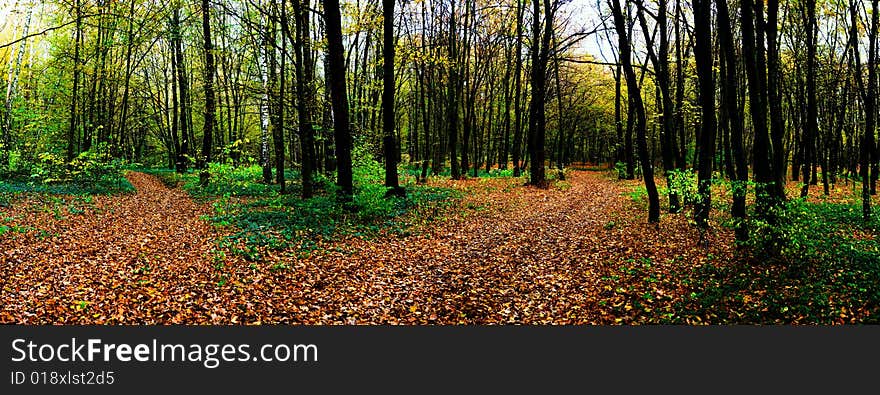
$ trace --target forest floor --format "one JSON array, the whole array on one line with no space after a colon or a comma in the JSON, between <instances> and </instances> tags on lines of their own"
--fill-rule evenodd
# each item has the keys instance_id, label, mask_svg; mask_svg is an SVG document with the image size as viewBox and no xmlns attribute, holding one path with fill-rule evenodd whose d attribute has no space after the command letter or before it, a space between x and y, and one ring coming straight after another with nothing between
<instances>
[{"instance_id":1,"label":"forest floor","mask_svg":"<svg viewBox=\"0 0 880 395\"><path fill-rule=\"evenodd\" d=\"M6 232L0 239L0 323L102 324L301 323L311 324L443 324L538 323L569 324L753 322L870 322L880 317L876 288L862 290L869 296L840 302L836 291L820 295L822 308L821 317L777 307L805 297L796 288L799 280L774 279L782 298L770 297L757 281L740 284L730 279L746 274L730 269L745 261L734 247L732 231L714 222L707 248L697 246L698 232L685 214L664 214L660 225L646 224L644 204L630 195L639 181L615 181L604 172L574 171L551 189L522 187L519 178L480 178L456 181L441 178L432 182L464 192L462 200L411 232L382 234L370 237L352 234L323 239L307 254L275 250L256 262L230 252L216 242L232 229L211 225L212 202L192 199L185 190L169 188L154 176L134 171L127 174L137 192L123 195L54 198L28 194L2 208ZM705 289L706 279L717 279L711 294ZM705 303L724 307L722 316ZM877 272L862 280L875 281Z\"/></svg>"}]
</instances>

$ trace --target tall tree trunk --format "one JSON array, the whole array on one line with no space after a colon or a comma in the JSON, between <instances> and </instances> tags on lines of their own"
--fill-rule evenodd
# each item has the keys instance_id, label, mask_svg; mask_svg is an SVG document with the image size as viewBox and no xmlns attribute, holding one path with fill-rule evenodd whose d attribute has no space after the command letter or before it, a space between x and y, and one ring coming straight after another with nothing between
<instances>
[{"instance_id":1,"label":"tall tree trunk","mask_svg":"<svg viewBox=\"0 0 880 395\"><path fill-rule=\"evenodd\" d=\"M202 169L206 169L208 163L212 161L212 142L216 108L215 104L214 83L215 65L213 47L211 36L210 15L210 0L202 0L202 21L205 63L204 70L205 112L204 116L202 149L200 161ZM207 182L207 177L202 176L202 180L203 184Z\"/></svg>"},{"instance_id":2,"label":"tall tree trunk","mask_svg":"<svg viewBox=\"0 0 880 395\"><path fill-rule=\"evenodd\" d=\"M780 69L779 51L777 39L779 0L767 0L767 14L766 31L768 76L767 81L767 88L770 122L770 130L772 161L772 168L774 175L774 183L772 191L777 201L783 201L787 198L785 194L786 174L786 152L783 141L785 132L782 103L781 90L782 75Z\"/></svg>"},{"instance_id":3,"label":"tall tree trunk","mask_svg":"<svg viewBox=\"0 0 880 395\"><path fill-rule=\"evenodd\" d=\"M174 149L169 155L173 154L173 158L169 158L170 164L169 168L177 170L179 157L180 148L179 125L180 120L179 111L180 111L179 104L177 82L177 65L176 50L175 48L176 42L173 34L169 41L169 46L171 50L170 58L171 64L171 96L172 100L171 123L171 132Z\"/></svg>"},{"instance_id":4,"label":"tall tree trunk","mask_svg":"<svg viewBox=\"0 0 880 395\"><path fill-rule=\"evenodd\" d=\"M649 199L649 208L648 219L649 223L658 223L660 215L659 196L654 179L653 166L648 154L646 134L646 115L637 78L631 62L631 54L630 41L628 36L626 23L619 0L609 0L611 7L615 26L618 36L620 59L626 79L631 105L630 111L634 114L638 149L645 183Z\"/></svg>"},{"instance_id":5,"label":"tall tree trunk","mask_svg":"<svg viewBox=\"0 0 880 395\"><path fill-rule=\"evenodd\" d=\"M15 96L25 50L32 16L33 8L29 8L25 18L21 36L23 37L19 45L15 61L10 70L4 104L2 122L2 150L0 150L0 169L4 169L8 170L10 165L10 156L12 141L11 135L12 121L12 102Z\"/></svg>"},{"instance_id":6,"label":"tall tree trunk","mask_svg":"<svg viewBox=\"0 0 880 395\"><path fill-rule=\"evenodd\" d=\"M861 143L859 173L862 183L862 199L863 217L865 221L869 221L871 217L870 170L874 139L876 116L877 62L877 50L878 20L878 0L872 0L872 13L870 30L868 38L869 46L867 63L868 71L868 79L867 88L864 93L865 127ZM862 86L860 70L857 28L852 28L853 51L858 76L857 80ZM851 4L851 13L853 22L857 22L857 11L856 4L853 0Z\"/></svg>"},{"instance_id":7,"label":"tall tree trunk","mask_svg":"<svg viewBox=\"0 0 880 395\"><path fill-rule=\"evenodd\" d=\"M270 100L270 114L275 160L275 180L279 187L279 193L286 194L285 165L284 122L285 103L283 99L286 86L286 55L281 55L279 75L280 76L279 87L275 89L276 78L270 78L271 91ZM275 0L272 7L270 37L276 38L275 19L280 5L281 23L287 25L287 7L284 1ZM274 69L277 63L275 53L275 46L268 47L271 74L274 74ZM286 54L286 36L281 34L281 53Z\"/></svg>"},{"instance_id":8,"label":"tall tree trunk","mask_svg":"<svg viewBox=\"0 0 880 395\"><path fill-rule=\"evenodd\" d=\"M259 68L262 86L262 90L259 105L260 131L260 142L259 163L262 170L263 183L269 184L272 180L272 171L270 163L268 138L271 116L272 112L271 107L271 97L277 93L274 91L275 71L275 38L276 34L275 27L275 22L271 13L265 22L265 30L262 34L263 38L261 46L256 49L257 62Z\"/></svg>"},{"instance_id":9,"label":"tall tree trunk","mask_svg":"<svg viewBox=\"0 0 880 395\"><path fill-rule=\"evenodd\" d=\"M176 73L178 92L179 114L179 125L181 141L176 164L178 173L186 173L188 168L189 156L189 151L190 129L191 121L189 109L189 96L188 81L186 75L186 69L182 45L182 36L180 23L180 9L175 6L172 15L171 35L174 42L173 46L173 50L176 61Z\"/></svg>"},{"instance_id":10,"label":"tall tree trunk","mask_svg":"<svg viewBox=\"0 0 880 395\"><path fill-rule=\"evenodd\" d=\"M67 133L67 148L66 157L68 162L73 160L75 153L77 122L77 110L78 94L80 75L80 48L82 40L82 12L80 0L75 0L74 4L76 17L75 16L74 49L73 80L69 120L69 125Z\"/></svg>"},{"instance_id":11,"label":"tall tree trunk","mask_svg":"<svg viewBox=\"0 0 880 395\"><path fill-rule=\"evenodd\" d=\"M328 48L328 71L330 82L331 97L334 116L334 137L336 145L337 169L337 183L340 189L341 199L345 201L351 201L353 192L351 151L352 143L349 127L348 99L346 89L344 49L342 39L341 14L339 0L323 0Z\"/></svg>"},{"instance_id":12,"label":"tall tree trunk","mask_svg":"<svg viewBox=\"0 0 880 395\"><path fill-rule=\"evenodd\" d=\"M389 189L387 195L405 196L405 191L400 188L397 171L395 131L395 94L394 59L395 55L394 26L394 16L395 0L383 0L383 86L382 103L383 125L383 141L385 165L385 186Z\"/></svg>"},{"instance_id":13,"label":"tall tree trunk","mask_svg":"<svg viewBox=\"0 0 880 395\"><path fill-rule=\"evenodd\" d=\"M878 163L880 159L880 155L875 137L876 117L877 67L878 56L878 20L880 20L880 11L877 0L872 0L871 29L869 40L871 44L871 49L869 52L869 85L868 93L872 104L871 112L874 119L874 123L871 128L866 128L864 147L864 173L863 182L867 182L870 178L869 195L876 195L876 184L880 170ZM870 217L870 197L862 197L867 202L863 202L864 210L866 219ZM868 174L868 167L870 167L870 177Z\"/></svg>"},{"instance_id":14,"label":"tall tree trunk","mask_svg":"<svg viewBox=\"0 0 880 395\"><path fill-rule=\"evenodd\" d=\"M514 125L513 150L512 157L513 161L514 177L519 177L521 174L520 162L522 149L522 112L521 101L522 91L521 87L522 51L522 37L523 33L522 29L524 8L523 4L524 0L516 0L517 13L514 73L514 114L515 118Z\"/></svg>"},{"instance_id":15,"label":"tall tree trunk","mask_svg":"<svg viewBox=\"0 0 880 395\"><path fill-rule=\"evenodd\" d=\"M807 93L806 126L803 139L804 148L803 185L801 192L801 197L807 197L810 183L810 172L813 166L814 139L818 133L817 117L818 119L816 96L815 68L816 58L816 31L815 0L806 0L806 16L807 64L807 76L806 87Z\"/></svg>"},{"instance_id":16,"label":"tall tree trunk","mask_svg":"<svg viewBox=\"0 0 880 395\"><path fill-rule=\"evenodd\" d=\"M771 224L775 222L775 203L774 192L772 184L775 180L771 167L770 144L767 127L767 112L766 83L766 63L764 55L763 38L763 31L760 27L756 33L756 26L762 26L763 0L742 0L741 7L744 63L749 86L750 107L754 133L753 154L753 164L756 183L756 214L761 218L768 220Z\"/></svg>"},{"instance_id":17,"label":"tall tree trunk","mask_svg":"<svg viewBox=\"0 0 880 395\"><path fill-rule=\"evenodd\" d=\"M458 149L457 145L459 117L458 101L459 97L459 88L460 84L459 80L458 63L459 58L457 44L458 40L457 31L457 25L456 4L458 0L452 0L449 27L449 57L451 60L448 71L447 104L447 117L449 125L448 146L450 161L451 177L456 180L461 178L457 157Z\"/></svg>"},{"instance_id":18,"label":"tall tree trunk","mask_svg":"<svg viewBox=\"0 0 880 395\"><path fill-rule=\"evenodd\" d=\"M701 230L700 234L701 242L709 243L704 232L708 229L708 220L711 208L711 184L716 135L715 124L715 106L713 73L712 36L711 28L712 10L710 0L693 0L695 45L694 52L697 74L699 81L699 95L701 111L700 154L698 172L698 188L699 200L695 209L695 218L697 225Z\"/></svg>"},{"instance_id":19,"label":"tall tree trunk","mask_svg":"<svg viewBox=\"0 0 880 395\"><path fill-rule=\"evenodd\" d=\"M736 47L734 43L727 0L716 0L718 15L718 35L722 52L722 62L726 65L724 76L724 110L729 123L731 149L735 163L735 169L731 176L734 180L733 187L733 201L731 213L735 220L735 234L738 241L746 241L749 237L746 206L746 198L748 175L748 168L743 145L743 131L744 127L743 110L739 104L738 95L740 89L736 70L737 66Z\"/></svg>"},{"instance_id":20,"label":"tall tree trunk","mask_svg":"<svg viewBox=\"0 0 880 395\"><path fill-rule=\"evenodd\" d=\"M546 76L550 42L553 29L554 10L550 0L543 0L544 8L543 35L541 31L541 10L539 1L534 1L532 61L530 117L529 132L529 150L531 163L529 179L530 184L536 186L545 186L545 170L544 166L545 158L546 118L545 110L546 92Z\"/></svg>"},{"instance_id":21,"label":"tall tree trunk","mask_svg":"<svg viewBox=\"0 0 880 395\"><path fill-rule=\"evenodd\" d=\"M301 162L302 188L302 198L306 199L313 196L313 171L315 162L314 133L312 125L312 110L314 97L313 90L313 80L310 37L308 10L308 4L303 4L298 0L293 0L294 10L297 26L296 36L294 40L296 82L298 119L299 123L302 158Z\"/></svg>"},{"instance_id":22,"label":"tall tree trunk","mask_svg":"<svg viewBox=\"0 0 880 395\"><path fill-rule=\"evenodd\" d=\"M124 72L124 84L122 102L122 106L119 129L123 133L127 132L128 112L129 108L130 90L131 77L133 73L132 60L132 54L134 46L134 28L135 6L135 2L132 1L129 8L128 17L128 23L126 49Z\"/></svg>"}]
</instances>

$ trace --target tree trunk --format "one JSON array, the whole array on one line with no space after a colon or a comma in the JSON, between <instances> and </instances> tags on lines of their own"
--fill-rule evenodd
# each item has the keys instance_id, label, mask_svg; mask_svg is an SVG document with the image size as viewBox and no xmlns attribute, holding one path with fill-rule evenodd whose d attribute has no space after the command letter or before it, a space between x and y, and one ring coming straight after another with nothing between
<instances>
[{"instance_id":1,"label":"tree trunk","mask_svg":"<svg viewBox=\"0 0 880 395\"><path fill-rule=\"evenodd\" d=\"M722 52L722 63L726 65L724 76L724 109L729 125L731 150L735 164L735 169L731 176L733 180L733 201L731 213L735 220L735 233L737 241L744 241L749 239L746 205L746 198L748 175L748 168L743 145L743 131L744 127L742 107L739 105L738 94L740 90L736 70L737 65L736 50L734 43L727 0L716 0L718 12L718 35Z\"/></svg>"},{"instance_id":2,"label":"tree trunk","mask_svg":"<svg viewBox=\"0 0 880 395\"><path fill-rule=\"evenodd\" d=\"M400 188L398 178L395 133L395 91L394 60L395 56L394 39L394 18L395 0L383 0L383 84L382 103L383 125L383 141L385 165L385 186L389 189L386 196L405 196L405 191Z\"/></svg>"},{"instance_id":3,"label":"tree trunk","mask_svg":"<svg viewBox=\"0 0 880 395\"><path fill-rule=\"evenodd\" d=\"M698 188L699 200L696 206L694 216L700 231L700 243L708 243L705 233L708 228L708 221L711 208L711 184L716 135L715 124L715 106L713 73L712 36L711 28L712 12L710 0L693 0L695 45L694 52L697 74L699 81L699 95L701 111L700 154L698 172Z\"/></svg>"},{"instance_id":4,"label":"tree trunk","mask_svg":"<svg viewBox=\"0 0 880 395\"><path fill-rule=\"evenodd\" d=\"M204 116L202 149L200 163L202 169L206 169L208 164L212 161L213 137L213 133L216 109L215 105L214 84L215 65L213 49L213 45L211 37L210 14L210 0L202 0L202 20L205 62L204 69L205 112ZM203 176L203 184L207 182L207 178Z\"/></svg>"},{"instance_id":5,"label":"tree trunk","mask_svg":"<svg viewBox=\"0 0 880 395\"><path fill-rule=\"evenodd\" d=\"M631 110L635 118L635 127L637 135L637 142L644 179L649 199L648 223L658 223L660 215L659 198L653 175L653 166L648 154L646 134L646 116L639 86L631 61L631 49L625 21L619 0L609 0L618 36L620 58L625 76L631 104Z\"/></svg>"},{"instance_id":6,"label":"tree trunk","mask_svg":"<svg viewBox=\"0 0 880 395\"><path fill-rule=\"evenodd\" d=\"M515 117L514 126L513 149L512 155L513 163L514 177L519 177L521 173L520 163L522 147L522 112L521 101L522 91L521 87L522 51L522 37L523 33L522 29L524 8L523 0L516 0L517 11L516 36L514 79L514 113Z\"/></svg>"},{"instance_id":7,"label":"tree trunk","mask_svg":"<svg viewBox=\"0 0 880 395\"><path fill-rule=\"evenodd\" d=\"M350 202L353 194L351 149L352 143L349 127L348 99L346 89L344 49L342 39L341 14L339 0L323 0L328 48L328 70L334 119L334 137L336 145L337 169L337 184L340 189L340 196L343 201Z\"/></svg>"},{"instance_id":8,"label":"tree trunk","mask_svg":"<svg viewBox=\"0 0 880 395\"><path fill-rule=\"evenodd\" d=\"M77 119L77 111L78 93L80 74L80 49L82 38L82 13L80 0L75 0L74 4L76 16L74 38L73 83L71 95L71 100L69 120L69 125L67 133L67 149L66 156L68 163L74 159L76 141Z\"/></svg>"}]
</instances>

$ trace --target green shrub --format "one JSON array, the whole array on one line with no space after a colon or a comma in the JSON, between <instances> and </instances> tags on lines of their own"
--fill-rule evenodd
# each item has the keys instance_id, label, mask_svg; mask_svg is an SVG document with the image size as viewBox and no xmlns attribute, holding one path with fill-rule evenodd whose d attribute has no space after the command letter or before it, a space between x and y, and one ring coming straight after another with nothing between
<instances>
[{"instance_id":1,"label":"green shrub","mask_svg":"<svg viewBox=\"0 0 880 395\"><path fill-rule=\"evenodd\" d=\"M698 174L692 169L674 169L668 171L669 180L668 191L663 191L664 193L673 192L677 194L681 202L685 205L692 205L697 203L700 199L698 191Z\"/></svg>"},{"instance_id":2,"label":"green shrub","mask_svg":"<svg viewBox=\"0 0 880 395\"><path fill-rule=\"evenodd\" d=\"M625 162L623 162L619 161L615 163L615 167L619 179L625 179L627 176L627 166Z\"/></svg>"},{"instance_id":3,"label":"green shrub","mask_svg":"<svg viewBox=\"0 0 880 395\"><path fill-rule=\"evenodd\" d=\"M277 186L263 183L262 167L256 164L237 166L231 164L209 163L208 170L210 177L206 186L200 185L198 176L194 174L188 174L183 177L184 184L183 188L195 195L202 197L227 195L232 196L274 196L278 194Z\"/></svg>"},{"instance_id":4,"label":"green shrub","mask_svg":"<svg viewBox=\"0 0 880 395\"><path fill-rule=\"evenodd\" d=\"M6 179L0 183L0 191L16 193L21 192L28 192L62 194L102 194L133 191L134 189L123 174L124 160L111 157L105 144L100 144L87 151L81 153L68 163L62 155L54 152L43 152L36 155L32 162L25 162L20 154L16 158L14 167L10 166L11 171Z\"/></svg>"}]
</instances>

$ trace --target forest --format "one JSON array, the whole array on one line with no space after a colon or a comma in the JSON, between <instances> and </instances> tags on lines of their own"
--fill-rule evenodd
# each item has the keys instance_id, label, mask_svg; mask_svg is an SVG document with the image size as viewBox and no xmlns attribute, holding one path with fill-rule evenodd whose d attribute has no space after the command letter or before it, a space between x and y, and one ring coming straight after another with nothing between
<instances>
[{"instance_id":1,"label":"forest","mask_svg":"<svg viewBox=\"0 0 880 395\"><path fill-rule=\"evenodd\" d=\"M0 5L0 64L4 93L0 127L0 323L39 324L686 324L880 324L880 247L878 114L880 5L878 0L379 0L1 0Z\"/></svg>"}]
</instances>

